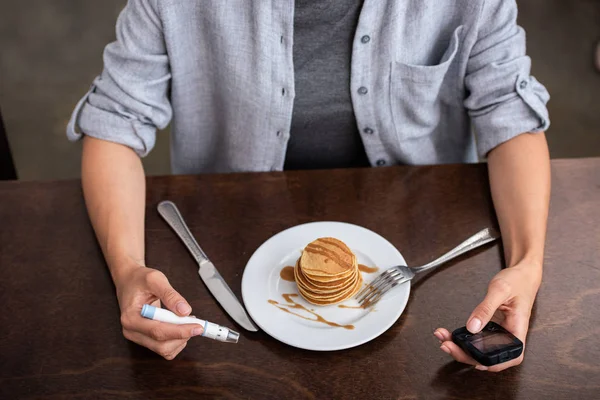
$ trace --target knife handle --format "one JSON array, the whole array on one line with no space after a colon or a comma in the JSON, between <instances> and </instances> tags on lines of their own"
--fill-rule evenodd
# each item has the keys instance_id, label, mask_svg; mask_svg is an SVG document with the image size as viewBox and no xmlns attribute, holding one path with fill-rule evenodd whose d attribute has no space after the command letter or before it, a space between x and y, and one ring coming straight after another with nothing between
<instances>
[{"instance_id":1,"label":"knife handle","mask_svg":"<svg viewBox=\"0 0 600 400\"><path fill-rule=\"evenodd\" d=\"M162 217L175 232L183 242L192 255L200 265L201 262L208 261L209 259L194 238L179 211L174 203L170 201L163 201L158 204L157 208L159 213Z\"/></svg>"}]
</instances>

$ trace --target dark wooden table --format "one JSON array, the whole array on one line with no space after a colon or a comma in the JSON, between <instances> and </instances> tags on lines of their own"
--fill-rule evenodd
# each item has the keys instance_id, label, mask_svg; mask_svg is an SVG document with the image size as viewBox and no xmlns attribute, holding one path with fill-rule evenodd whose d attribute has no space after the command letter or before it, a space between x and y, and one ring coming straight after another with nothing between
<instances>
[{"instance_id":1,"label":"dark wooden table","mask_svg":"<svg viewBox=\"0 0 600 400\"><path fill-rule=\"evenodd\" d=\"M453 362L441 350L432 332L437 327L459 328L484 295L488 280L502 268L501 245L490 245L458 260L414 284L407 308L397 323L377 339L354 349L325 353L305 351L286 346L263 333L243 333L238 345L227 345L199 338L192 339L183 353L173 361L166 361L145 349L123 339L114 289L89 223L78 182L0 183L0 399L41 398L165 399L214 397L275 399L309 398L367 398L386 399L431 398L524 399L600 399L600 248L600 159L553 161L553 190L547 245L544 281L535 307L524 365L497 374L483 373ZM390 240L411 264L420 264L434 258L485 226L496 224L484 164L281 173L159 177L148 179L147 216L147 263L165 272L175 287L189 300L195 312L207 319L228 326L236 326L219 307L198 278L194 262L175 235L160 218L155 210L158 202L169 198L177 203L195 235L239 297L243 267L254 250L270 236L293 225L318 220L346 221L372 229Z\"/></svg>"}]
</instances>

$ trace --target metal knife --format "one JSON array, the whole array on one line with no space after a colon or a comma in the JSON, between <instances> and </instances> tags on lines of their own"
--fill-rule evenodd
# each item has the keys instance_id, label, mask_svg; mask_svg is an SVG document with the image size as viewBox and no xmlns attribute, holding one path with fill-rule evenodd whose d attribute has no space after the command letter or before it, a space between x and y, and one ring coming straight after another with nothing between
<instances>
[{"instance_id":1,"label":"metal knife","mask_svg":"<svg viewBox=\"0 0 600 400\"><path fill-rule=\"evenodd\" d=\"M199 265L199 274L211 293L231 317L240 325L247 330L252 331L259 331L248 315L240 302L219 273L215 267L195 240L175 204L170 201L163 201L158 204L158 212L181 239Z\"/></svg>"}]
</instances>

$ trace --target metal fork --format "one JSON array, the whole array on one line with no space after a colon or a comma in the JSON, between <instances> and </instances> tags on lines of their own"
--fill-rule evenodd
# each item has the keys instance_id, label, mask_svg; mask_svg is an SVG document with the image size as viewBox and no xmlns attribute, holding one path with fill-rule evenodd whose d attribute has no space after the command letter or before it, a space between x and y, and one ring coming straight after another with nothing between
<instances>
[{"instance_id":1,"label":"metal fork","mask_svg":"<svg viewBox=\"0 0 600 400\"><path fill-rule=\"evenodd\" d=\"M466 240L453 249L443 255L437 259L425 265L418 267L396 266L388 269L380 274L375 280L368 284L358 293L356 298L361 306L368 307L378 302L384 294L394 287L407 282L413 279L415 275L426 271L434 269L444 263L457 257L462 254L499 238L500 236L499 232L492 228L486 228Z\"/></svg>"}]
</instances>

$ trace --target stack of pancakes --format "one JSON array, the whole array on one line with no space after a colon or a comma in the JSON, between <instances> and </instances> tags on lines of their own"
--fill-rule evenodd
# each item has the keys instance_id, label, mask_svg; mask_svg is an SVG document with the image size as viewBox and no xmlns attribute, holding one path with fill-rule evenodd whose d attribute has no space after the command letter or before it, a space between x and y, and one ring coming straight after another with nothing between
<instances>
[{"instance_id":1,"label":"stack of pancakes","mask_svg":"<svg viewBox=\"0 0 600 400\"><path fill-rule=\"evenodd\" d=\"M299 292L308 302L317 305L330 305L342 302L356 294L362 285L363 280L358 268L357 258L343 242L334 238L325 237L317 239L306 246L295 266L294 273Z\"/></svg>"}]
</instances>

